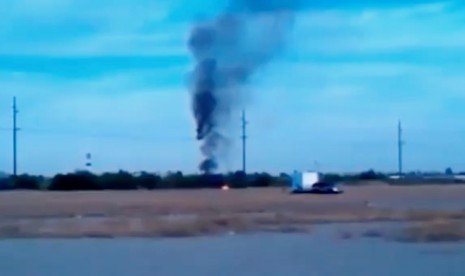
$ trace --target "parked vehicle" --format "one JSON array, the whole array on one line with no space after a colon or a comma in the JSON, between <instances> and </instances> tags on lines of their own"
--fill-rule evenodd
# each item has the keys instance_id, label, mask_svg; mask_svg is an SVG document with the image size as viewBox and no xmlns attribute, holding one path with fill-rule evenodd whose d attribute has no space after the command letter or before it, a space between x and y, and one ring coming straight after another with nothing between
<instances>
[{"instance_id":1,"label":"parked vehicle","mask_svg":"<svg viewBox=\"0 0 465 276\"><path fill-rule=\"evenodd\" d=\"M291 192L294 193L306 193L310 192L314 184L319 182L321 178L321 175L317 172L305 171L307 172L300 172L294 171L294 173L292 177L291 187Z\"/></svg>"},{"instance_id":2,"label":"parked vehicle","mask_svg":"<svg viewBox=\"0 0 465 276\"><path fill-rule=\"evenodd\" d=\"M310 191L311 193L326 194L339 194L344 192L334 183L330 182L318 182L313 185Z\"/></svg>"},{"instance_id":3,"label":"parked vehicle","mask_svg":"<svg viewBox=\"0 0 465 276\"><path fill-rule=\"evenodd\" d=\"M291 193L296 194L316 193L317 194L339 194L344 192L334 183L329 181L323 181L320 173L316 172L299 172L295 171L292 178L291 187Z\"/></svg>"}]
</instances>

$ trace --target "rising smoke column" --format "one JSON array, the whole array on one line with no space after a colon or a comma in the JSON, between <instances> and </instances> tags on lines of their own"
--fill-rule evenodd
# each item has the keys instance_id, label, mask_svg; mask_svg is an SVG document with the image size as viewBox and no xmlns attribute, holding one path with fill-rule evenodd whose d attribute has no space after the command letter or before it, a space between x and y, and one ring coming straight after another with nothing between
<instances>
[{"instance_id":1,"label":"rising smoke column","mask_svg":"<svg viewBox=\"0 0 465 276\"><path fill-rule=\"evenodd\" d=\"M191 32L188 42L189 48L195 60L195 66L191 77L192 109L197 127L197 138L201 143L201 149L204 159L198 168L206 173L212 172L218 168L219 154L221 147L227 146L227 138L224 132L230 122L229 116L241 106L241 92L243 88L257 71L272 60L284 46L287 32L292 22L292 16L300 5L300 1L292 0L231 0L226 9L220 14L208 21L195 24Z\"/></svg>"}]
</instances>

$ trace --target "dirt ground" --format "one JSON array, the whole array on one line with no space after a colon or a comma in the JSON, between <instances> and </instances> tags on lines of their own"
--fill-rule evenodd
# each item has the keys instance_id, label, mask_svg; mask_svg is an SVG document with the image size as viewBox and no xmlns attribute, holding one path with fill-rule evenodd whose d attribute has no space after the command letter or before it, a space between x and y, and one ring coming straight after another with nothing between
<instances>
[{"instance_id":1,"label":"dirt ground","mask_svg":"<svg viewBox=\"0 0 465 276\"><path fill-rule=\"evenodd\" d=\"M406 201L425 200L430 201L465 200L465 185L390 186L380 185L344 186L345 193L338 195L290 195L287 190L276 188L229 190L177 190L155 191L113 191L91 192L45 192L13 191L0 193L0 237L37 236L182 236L213 232L250 230L277 227L282 230L290 231L295 225L307 225L318 222L362 221L385 220L410 220L465 219L465 211L461 209L444 211L400 210L384 206L380 208L375 205L377 201ZM180 215L194 215L196 219L172 219Z\"/></svg>"},{"instance_id":2,"label":"dirt ground","mask_svg":"<svg viewBox=\"0 0 465 276\"><path fill-rule=\"evenodd\" d=\"M319 209L333 210L341 208L354 208L365 207L366 201L371 202L395 200L425 200L438 201L463 199L465 202L465 185L451 185L403 186L372 185L342 187L346 193L338 195L291 195L285 190L276 188L230 190L226 191L218 190L174 190L152 191L113 191L91 192L38 192L22 191L0 192L0 218L11 217L35 217L89 215L136 215L185 213L238 212L287 211L291 212L308 211Z\"/></svg>"}]
</instances>

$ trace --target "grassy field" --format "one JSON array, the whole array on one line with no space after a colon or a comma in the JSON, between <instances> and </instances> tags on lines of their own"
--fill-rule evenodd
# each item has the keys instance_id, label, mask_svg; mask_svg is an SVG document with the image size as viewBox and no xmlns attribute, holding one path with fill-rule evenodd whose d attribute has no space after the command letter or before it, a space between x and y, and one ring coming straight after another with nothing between
<instances>
[{"instance_id":1,"label":"grassy field","mask_svg":"<svg viewBox=\"0 0 465 276\"><path fill-rule=\"evenodd\" d=\"M453 200L465 200L465 185L390 186L379 184L343 187L346 193L339 195L290 195L286 190L275 188L232 190L177 190L155 191L113 191L91 192L43 192L13 191L0 193L0 237L80 237L84 236L103 237L134 236L189 236L230 232L265 231L309 231L313 223L330 222L400 220L412 221L416 224L409 228L410 236L418 236L410 233L419 233L425 237L425 229L432 225L436 233L442 229L457 231L465 233L461 224L465 219L465 211L459 208L455 210L424 210L404 209L376 206L379 201L390 202L426 200L432 203ZM433 223L442 220L441 227Z\"/></svg>"}]
</instances>

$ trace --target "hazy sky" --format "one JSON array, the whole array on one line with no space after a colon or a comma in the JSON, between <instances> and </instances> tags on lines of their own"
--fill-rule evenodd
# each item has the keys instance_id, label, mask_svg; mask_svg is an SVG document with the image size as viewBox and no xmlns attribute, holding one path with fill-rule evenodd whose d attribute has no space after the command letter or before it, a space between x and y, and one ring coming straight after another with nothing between
<instances>
[{"instance_id":1,"label":"hazy sky","mask_svg":"<svg viewBox=\"0 0 465 276\"><path fill-rule=\"evenodd\" d=\"M460 1L435 2L417 1L351 1L315 1L298 15L285 52L257 75L250 86L249 117L249 170L278 172L314 168L315 164L323 171L350 171L367 169L392 170L396 168L396 128L398 118L402 119L405 130L405 170L444 169L449 166L456 170L465 169L465 110L462 106L465 99L465 8ZM0 170L11 171L12 158L11 119L11 100L14 95L18 96L20 133L19 140L19 172L50 174L83 168L85 153L92 151L95 171L124 169L158 171L177 170L196 171L200 158L186 85L186 74L192 64L185 42L193 19L209 16L221 10L225 1L207 0L197 1L111 0L1 0L0 8ZM239 114L237 114L237 137L229 159L223 164L226 169L234 170L240 168Z\"/></svg>"}]
</instances>

